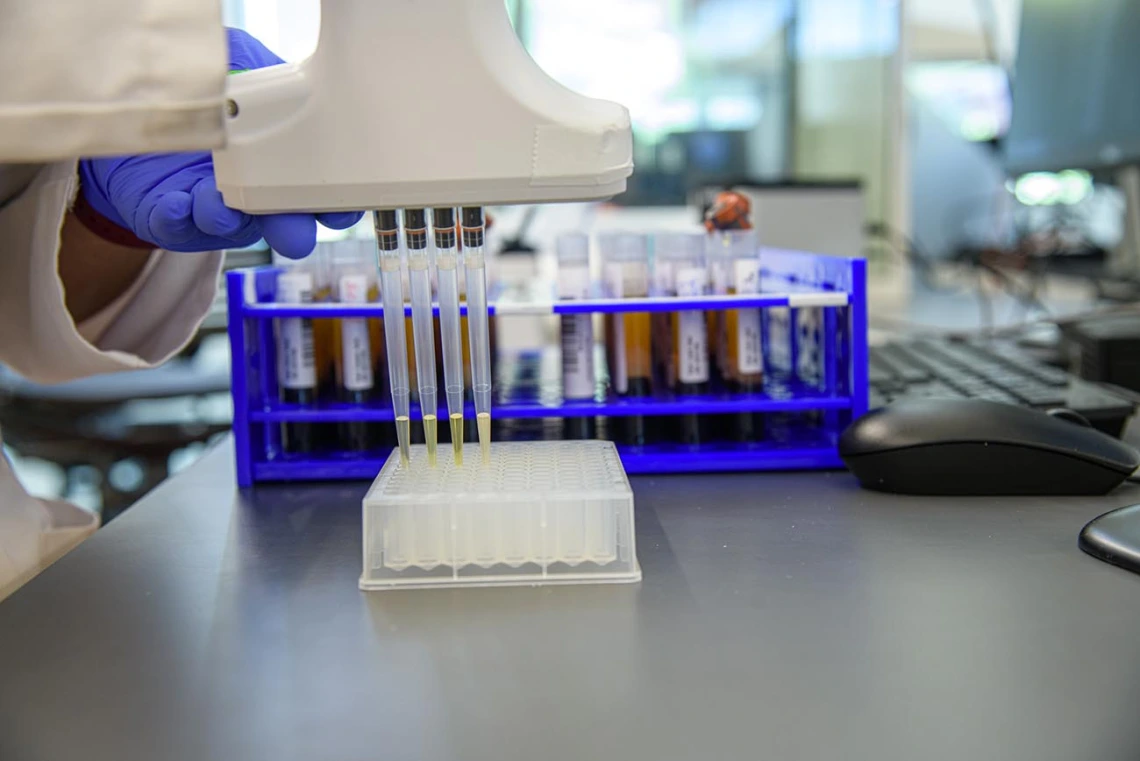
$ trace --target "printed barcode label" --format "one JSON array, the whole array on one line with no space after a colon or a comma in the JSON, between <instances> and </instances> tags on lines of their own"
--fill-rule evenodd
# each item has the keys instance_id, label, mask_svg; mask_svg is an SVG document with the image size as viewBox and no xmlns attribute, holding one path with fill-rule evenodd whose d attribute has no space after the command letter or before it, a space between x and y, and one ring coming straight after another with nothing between
<instances>
[{"instance_id":1,"label":"printed barcode label","mask_svg":"<svg viewBox=\"0 0 1140 761\"><path fill-rule=\"evenodd\" d=\"M593 334L590 314L563 316L561 322L562 328L563 398L572 399L594 398L595 389L593 358Z\"/></svg>"},{"instance_id":2,"label":"printed barcode label","mask_svg":"<svg viewBox=\"0 0 1140 761\"><path fill-rule=\"evenodd\" d=\"M311 388L316 385L316 376L312 326L310 320L299 318L282 319L280 328L281 344L281 382L284 387L292 389L302 389Z\"/></svg>"},{"instance_id":3,"label":"printed barcode label","mask_svg":"<svg viewBox=\"0 0 1140 761\"><path fill-rule=\"evenodd\" d=\"M760 309L745 309L738 312L738 354L739 372L743 375L757 374L762 372L763 362L762 354Z\"/></svg>"},{"instance_id":4,"label":"printed barcode label","mask_svg":"<svg viewBox=\"0 0 1140 761\"><path fill-rule=\"evenodd\" d=\"M281 385L290 389L304 389L316 387L315 353L311 320L302 318L286 318L279 321L279 344L278 371ZM302 304L312 302L313 277L309 272L285 272L278 276L277 291L277 302Z\"/></svg>"}]
</instances>

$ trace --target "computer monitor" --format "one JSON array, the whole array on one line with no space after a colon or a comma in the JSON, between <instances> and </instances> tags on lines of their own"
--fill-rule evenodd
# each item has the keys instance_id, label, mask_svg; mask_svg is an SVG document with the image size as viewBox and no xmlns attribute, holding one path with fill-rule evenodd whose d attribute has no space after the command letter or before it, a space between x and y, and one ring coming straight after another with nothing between
<instances>
[{"instance_id":1,"label":"computer monitor","mask_svg":"<svg viewBox=\"0 0 1140 761\"><path fill-rule=\"evenodd\" d=\"M1140 3L1135 0L1024 0L1018 53L1013 85L1012 125L1005 141L1005 164L1013 176L1033 171L1084 169L1097 173L1140 163Z\"/></svg>"}]
</instances>

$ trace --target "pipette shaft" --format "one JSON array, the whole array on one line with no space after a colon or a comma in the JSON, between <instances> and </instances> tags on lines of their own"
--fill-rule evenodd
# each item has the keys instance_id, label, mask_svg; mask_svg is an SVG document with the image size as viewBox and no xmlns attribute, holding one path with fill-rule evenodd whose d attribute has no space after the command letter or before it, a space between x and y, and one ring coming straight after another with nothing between
<instances>
[{"instance_id":1,"label":"pipette shaft","mask_svg":"<svg viewBox=\"0 0 1140 761\"><path fill-rule=\"evenodd\" d=\"M440 208L433 211L434 240L436 249L435 257L438 283L442 352L444 368L445 387L455 462L462 465L462 449L464 434L463 408L464 382L461 327L459 303L458 260L454 211L449 208Z\"/></svg>"},{"instance_id":2,"label":"pipette shaft","mask_svg":"<svg viewBox=\"0 0 1140 761\"><path fill-rule=\"evenodd\" d=\"M467 289L468 325L472 371L472 386L481 451L484 462L489 460L491 432L491 374L489 350L489 319L486 289L484 245L484 225L482 208L477 207L463 207L462 214L463 250Z\"/></svg>"},{"instance_id":3,"label":"pipette shaft","mask_svg":"<svg viewBox=\"0 0 1140 761\"><path fill-rule=\"evenodd\" d=\"M410 285L418 390L429 464L435 466L437 443L437 416L438 412L433 320L430 277L427 244L426 216L423 209L406 209L404 215L404 229Z\"/></svg>"},{"instance_id":4,"label":"pipette shaft","mask_svg":"<svg viewBox=\"0 0 1140 761\"><path fill-rule=\"evenodd\" d=\"M386 345L388 358L390 383L401 461L406 468L410 460L410 393L400 258L399 232L395 210L374 211L374 219L378 245Z\"/></svg>"}]
</instances>

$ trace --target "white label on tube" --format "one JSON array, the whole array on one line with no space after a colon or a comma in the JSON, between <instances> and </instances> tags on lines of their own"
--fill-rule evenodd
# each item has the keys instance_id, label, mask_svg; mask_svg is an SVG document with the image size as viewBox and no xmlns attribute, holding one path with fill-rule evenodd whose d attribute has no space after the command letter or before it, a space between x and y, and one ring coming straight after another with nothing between
<instances>
[{"instance_id":1,"label":"white label on tube","mask_svg":"<svg viewBox=\"0 0 1140 761\"><path fill-rule=\"evenodd\" d=\"M303 318L283 318L279 326L279 349L278 368L281 385L290 389L308 389L316 386L316 374L313 335L311 321ZM297 304L312 303L313 278L309 272L286 272L279 275L277 285L277 303Z\"/></svg>"},{"instance_id":2,"label":"white label on tube","mask_svg":"<svg viewBox=\"0 0 1140 761\"><path fill-rule=\"evenodd\" d=\"M595 386L593 362L593 332L590 314L563 315L561 322L562 330L563 396L567 399L593 399L595 391Z\"/></svg>"},{"instance_id":3,"label":"white label on tube","mask_svg":"<svg viewBox=\"0 0 1140 761\"><path fill-rule=\"evenodd\" d=\"M592 316L588 314L563 315L561 322L561 337L563 384L563 394L565 399L593 399L595 391L593 352L593 335ZM567 300L579 300L588 298L590 287L589 268L582 266L559 268L558 277L559 298Z\"/></svg>"},{"instance_id":4,"label":"white label on tube","mask_svg":"<svg viewBox=\"0 0 1140 761\"><path fill-rule=\"evenodd\" d=\"M762 358L760 329L760 313L758 309L745 309L739 311L738 320L738 352L739 370L742 375L757 374L761 372L763 363Z\"/></svg>"},{"instance_id":5,"label":"white label on tube","mask_svg":"<svg viewBox=\"0 0 1140 761\"><path fill-rule=\"evenodd\" d=\"M738 358L739 372L743 375L752 375L761 373L763 364L759 309L738 309ZM747 258L734 260L734 288L737 294L755 294L760 292L760 266L759 259Z\"/></svg>"},{"instance_id":6,"label":"white label on tube","mask_svg":"<svg viewBox=\"0 0 1140 761\"><path fill-rule=\"evenodd\" d=\"M709 370L706 323L704 311L691 310L678 313L678 378L680 382L688 384L706 383L709 378ZM698 297L704 293L707 275L704 268L686 268L676 270L676 286L678 297Z\"/></svg>"},{"instance_id":7,"label":"white label on tube","mask_svg":"<svg viewBox=\"0 0 1140 761\"><path fill-rule=\"evenodd\" d=\"M362 391L372 389L374 385L369 329L366 320L362 318L344 318L341 325L343 376L342 383L348 391ZM368 299L369 282L367 276L362 274L351 274L340 277L339 297L341 302L347 304L366 304Z\"/></svg>"}]
</instances>

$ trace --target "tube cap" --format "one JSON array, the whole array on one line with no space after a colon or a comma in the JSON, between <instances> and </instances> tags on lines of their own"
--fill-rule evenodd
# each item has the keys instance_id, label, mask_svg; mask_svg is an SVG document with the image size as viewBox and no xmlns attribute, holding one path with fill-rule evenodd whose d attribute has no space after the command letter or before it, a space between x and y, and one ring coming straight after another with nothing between
<instances>
[{"instance_id":1,"label":"tube cap","mask_svg":"<svg viewBox=\"0 0 1140 761\"><path fill-rule=\"evenodd\" d=\"M599 250L603 259L609 261L640 261L648 259L648 248L646 236L640 233L624 232L607 232L599 234L598 239Z\"/></svg>"},{"instance_id":2,"label":"tube cap","mask_svg":"<svg viewBox=\"0 0 1140 761\"><path fill-rule=\"evenodd\" d=\"M656 258L661 260L703 263L705 255L706 235L701 233L681 233L659 233L654 236L654 253Z\"/></svg>"},{"instance_id":3,"label":"tube cap","mask_svg":"<svg viewBox=\"0 0 1140 761\"><path fill-rule=\"evenodd\" d=\"M714 232L709 235L706 251L710 257L755 258L759 253L760 246L758 236L755 230L732 230Z\"/></svg>"}]
</instances>

